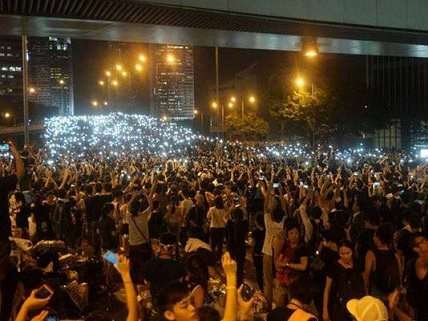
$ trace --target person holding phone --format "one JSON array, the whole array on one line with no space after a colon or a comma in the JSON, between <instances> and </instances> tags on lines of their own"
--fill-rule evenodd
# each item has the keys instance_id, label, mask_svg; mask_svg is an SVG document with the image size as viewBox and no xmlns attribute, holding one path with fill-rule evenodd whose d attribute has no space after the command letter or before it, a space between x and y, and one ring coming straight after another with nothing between
<instances>
[{"instance_id":1,"label":"person holding phone","mask_svg":"<svg viewBox=\"0 0 428 321\"><path fill-rule=\"evenodd\" d=\"M15 267L10 263L9 258L11 247L9 237L11 234L11 225L9 217L9 194L16 189L16 187L19 181L24 175L24 163L14 144L8 141L9 149L14 159L15 167L15 173L1 173L0 180L0 289L1 293L0 298L0 320L8 320L11 311L13 296L9 293L14 293L17 283L17 272Z\"/></svg>"},{"instance_id":2,"label":"person holding phone","mask_svg":"<svg viewBox=\"0 0 428 321\"><path fill-rule=\"evenodd\" d=\"M46 285L44 285L37 289L33 290L28 298L24 302L21 307L15 320L16 321L26 321L29 313L35 310L41 309L47 306L54 293L52 289ZM32 320L45 320L49 313L45 310L44 310Z\"/></svg>"}]
</instances>

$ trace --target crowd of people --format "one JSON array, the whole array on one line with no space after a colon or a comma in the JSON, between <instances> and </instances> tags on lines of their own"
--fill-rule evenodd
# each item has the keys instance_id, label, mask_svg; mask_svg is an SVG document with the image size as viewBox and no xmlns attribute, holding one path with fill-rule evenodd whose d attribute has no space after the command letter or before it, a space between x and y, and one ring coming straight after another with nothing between
<instances>
[{"instance_id":1,"label":"crowd of people","mask_svg":"<svg viewBox=\"0 0 428 321\"><path fill-rule=\"evenodd\" d=\"M191 138L193 143L174 151L174 145L167 146L176 153L162 156L148 151L131 151L106 158L91 151L76 158L60 156L53 160L49 150L27 146L20 152L9 142L11 156L2 157L0 163L0 303L1 320L32 318L36 320L77 319L96 320L112 319L118 305L114 294L124 290L128 311L127 320L296 320L348 321L428 320L428 205L428 167L401 154L375 154L368 156L364 151L340 158L333 148L310 150L302 157L293 146L287 155L277 153L281 146L249 146L217 140Z\"/></svg>"}]
</instances>

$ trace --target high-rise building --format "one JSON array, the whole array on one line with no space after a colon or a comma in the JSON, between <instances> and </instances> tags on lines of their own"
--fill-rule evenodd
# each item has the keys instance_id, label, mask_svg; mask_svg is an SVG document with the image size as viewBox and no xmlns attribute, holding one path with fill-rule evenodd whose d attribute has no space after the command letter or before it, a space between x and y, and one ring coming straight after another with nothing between
<instances>
[{"instance_id":1,"label":"high-rise building","mask_svg":"<svg viewBox=\"0 0 428 321\"><path fill-rule=\"evenodd\" d=\"M62 115L70 115L74 114L73 93L72 58L71 43L70 38L63 38L49 37L47 38L31 38L28 45L29 53L29 84L30 88L34 88L34 93L31 94L29 101L35 104L43 113L43 109L48 109L55 114Z\"/></svg>"},{"instance_id":2,"label":"high-rise building","mask_svg":"<svg viewBox=\"0 0 428 321\"><path fill-rule=\"evenodd\" d=\"M190 46L172 45L153 45L151 52L153 83L153 95L152 114L161 117L167 117L168 119L177 121L190 120L194 118L194 81L193 58L193 50Z\"/></svg>"},{"instance_id":3,"label":"high-rise building","mask_svg":"<svg viewBox=\"0 0 428 321\"><path fill-rule=\"evenodd\" d=\"M0 41L0 113L5 113L7 112L13 115L15 122L22 118L22 106L22 72L21 45L20 38L14 37L2 37Z\"/></svg>"},{"instance_id":4,"label":"high-rise building","mask_svg":"<svg viewBox=\"0 0 428 321\"><path fill-rule=\"evenodd\" d=\"M34 122L40 122L45 116L73 114L74 109L73 98L73 87L71 45L70 39L47 37L45 38L29 38L28 44L29 88L29 111L30 119ZM7 112L12 113L15 123L21 123L23 118L23 103L22 60L21 37L0 37L0 112Z\"/></svg>"}]
</instances>

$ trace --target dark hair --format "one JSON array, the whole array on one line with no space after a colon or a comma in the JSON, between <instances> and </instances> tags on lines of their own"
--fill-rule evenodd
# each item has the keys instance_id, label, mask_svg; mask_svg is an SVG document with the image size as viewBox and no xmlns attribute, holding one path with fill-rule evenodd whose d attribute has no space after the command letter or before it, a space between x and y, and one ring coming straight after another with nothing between
<instances>
[{"instance_id":1,"label":"dark hair","mask_svg":"<svg viewBox=\"0 0 428 321\"><path fill-rule=\"evenodd\" d=\"M394 229L391 223L384 223L379 226L380 227L376 230L375 234L378 239L384 244L389 245L392 243L393 239L393 235Z\"/></svg>"},{"instance_id":2,"label":"dark hair","mask_svg":"<svg viewBox=\"0 0 428 321\"><path fill-rule=\"evenodd\" d=\"M354 251L354 247L351 241L347 240L341 240L338 244L338 250L341 247L346 247L352 250L353 253Z\"/></svg>"},{"instance_id":3,"label":"dark hair","mask_svg":"<svg viewBox=\"0 0 428 321\"><path fill-rule=\"evenodd\" d=\"M275 222L279 223L283 218L285 215L285 213L280 206L278 206L274 208L272 212L272 218Z\"/></svg>"},{"instance_id":4,"label":"dark hair","mask_svg":"<svg viewBox=\"0 0 428 321\"><path fill-rule=\"evenodd\" d=\"M217 196L214 200L214 204L217 209L224 209L224 205L223 198L221 196Z\"/></svg>"},{"instance_id":5,"label":"dark hair","mask_svg":"<svg viewBox=\"0 0 428 321\"><path fill-rule=\"evenodd\" d=\"M162 288L159 294L157 301L158 307L160 312L162 313L170 309L177 303L186 298L189 293L189 290L186 284L182 282L175 281Z\"/></svg>"},{"instance_id":6,"label":"dark hair","mask_svg":"<svg viewBox=\"0 0 428 321\"><path fill-rule=\"evenodd\" d=\"M286 232L287 232L293 229L297 229L300 233L300 227L296 219L292 218L288 218L284 223L284 227Z\"/></svg>"},{"instance_id":7,"label":"dark hair","mask_svg":"<svg viewBox=\"0 0 428 321\"><path fill-rule=\"evenodd\" d=\"M221 319L221 317L218 311L212 307L208 306L202 306L197 311L199 318L200 321L220 321Z\"/></svg>"},{"instance_id":8,"label":"dark hair","mask_svg":"<svg viewBox=\"0 0 428 321\"><path fill-rule=\"evenodd\" d=\"M302 303L304 304L308 304L312 301L313 295L313 291L312 284L306 276L302 275L299 277L290 285L289 290L290 296L292 299L296 299Z\"/></svg>"},{"instance_id":9,"label":"dark hair","mask_svg":"<svg viewBox=\"0 0 428 321\"><path fill-rule=\"evenodd\" d=\"M233 208L230 214L232 219L233 220L237 222L242 222L244 217L244 213L243 213L242 209L238 208Z\"/></svg>"}]
</instances>

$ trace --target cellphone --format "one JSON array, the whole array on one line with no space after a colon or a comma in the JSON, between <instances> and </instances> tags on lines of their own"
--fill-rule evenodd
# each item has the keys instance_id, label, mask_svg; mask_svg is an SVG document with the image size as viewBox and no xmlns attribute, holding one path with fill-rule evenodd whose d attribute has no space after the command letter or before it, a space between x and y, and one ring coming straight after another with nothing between
<instances>
[{"instance_id":1,"label":"cellphone","mask_svg":"<svg viewBox=\"0 0 428 321\"><path fill-rule=\"evenodd\" d=\"M0 144L0 153L6 153L10 151L10 147L9 144L5 143L1 143L3 144Z\"/></svg>"},{"instance_id":2,"label":"cellphone","mask_svg":"<svg viewBox=\"0 0 428 321\"><path fill-rule=\"evenodd\" d=\"M244 301L247 302L252 298L255 292L254 288L250 287L247 283L243 283L243 285L241 291L241 296Z\"/></svg>"},{"instance_id":3,"label":"cellphone","mask_svg":"<svg viewBox=\"0 0 428 321\"><path fill-rule=\"evenodd\" d=\"M58 316L54 313L49 313L47 317L43 320L48 321L57 321L59 320Z\"/></svg>"},{"instance_id":4,"label":"cellphone","mask_svg":"<svg viewBox=\"0 0 428 321\"><path fill-rule=\"evenodd\" d=\"M109 250L103 255L103 257L104 259L109 262L113 264L117 264L118 263L118 259L117 254Z\"/></svg>"},{"instance_id":5,"label":"cellphone","mask_svg":"<svg viewBox=\"0 0 428 321\"><path fill-rule=\"evenodd\" d=\"M37 290L36 295L35 293L36 298L41 299L45 299L49 297L53 294L53 290L50 289L47 285L43 285L42 287Z\"/></svg>"}]
</instances>

